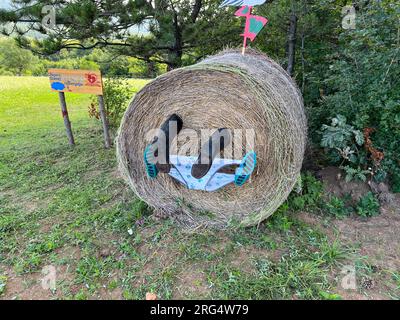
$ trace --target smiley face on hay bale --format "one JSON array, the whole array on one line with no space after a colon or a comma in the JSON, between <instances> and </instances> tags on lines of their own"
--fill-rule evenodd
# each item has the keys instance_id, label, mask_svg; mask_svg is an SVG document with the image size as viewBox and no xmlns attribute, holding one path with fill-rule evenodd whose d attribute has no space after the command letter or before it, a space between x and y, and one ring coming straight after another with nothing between
<instances>
[{"instance_id":1,"label":"smiley face on hay bale","mask_svg":"<svg viewBox=\"0 0 400 320\"><path fill-rule=\"evenodd\" d=\"M123 118L117 140L117 154L121 172L137 195L152 207L191 227L199 225L225 227L233 220L245 225L255 225L270 216L286 199L293 187L300 173L306 141L307 127L302 98L297 86L290 77L278 64L259 52L250 50L244 55L235 50L229 50L208 58L195 65L171 71L159 77L147 85L138 93L130 104ZM245 151L239 157L234 153L230 155L232 162L239 162L249 147L257 156L257 163L248 180L241 187L232 183L211 192L191 188L169 174L159 174L153 179L148 177L143 154L149 143L149 130L159 128L171 114L178 115L184 126L175 139L179 141L188 138L184 131L197 132L226 128L232 132L233 148ZM245 132L254 132L254 139L246 139ZM180 152L171 148L168 153ZM237 137L238 133L242 133L242 137Z\"/></svg>"}]
</instances>

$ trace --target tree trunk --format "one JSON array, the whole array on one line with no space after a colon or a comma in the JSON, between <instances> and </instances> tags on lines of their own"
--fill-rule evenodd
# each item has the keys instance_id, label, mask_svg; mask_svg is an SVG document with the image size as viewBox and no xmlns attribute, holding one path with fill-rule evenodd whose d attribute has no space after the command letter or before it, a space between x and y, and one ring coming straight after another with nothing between
<instances>
[{"instance_id":1,"label":"tree trunk","mask_svg":"<svg viewBox=\"0 0 400 320\"><path fill-rule=\"evenodd\" d=\"M288 47L287 56L288 60L287 71L293 77L295 58L295 54L296 36L297 22L297 18L296 13L292 12L289 19L288 41Z\"/></svg>"},{"instance_id":2,"label":"tree trunk","mask_svg":"<svg viewBox=\"0 0 400 320\"><path fill-rule=\"evenodd\" d=\"M147 63L147 77L151 78L155 78L157 75L156 65L155 65L154 61L149 60Z\"/></svg>"},{"instance_id":3,"label":"tree trunk","mask_svg":"<svg viewBox=\"0 0 400 320\"><path fill-rule=\"evenodd\" d=\"M174 17L173 21L174 29L174 33L175 41L172 53L172 58L171 65L168 66L169 69L173 69L177 68L181 66L181 60L183 52L182 33L182 31L179 25L178 18L178 16L176 12L174 12Z\"/></svg>"},{"instance_id":4,"label":"tree trunk","mask_svg":"<svg viewBox=\"0 0 400 320\"><path fill-rule=\"evenodd\" d=\"M200 12L202 5L202 0L196 0L194 4L192 13L191 14L191 19L193 23L195 23L198 16Z\"/></svg>"},{"instance_id":5,"label":"tree trunk","mask_svg":"<svg viewBox=\"0 0 400 320\"><path fill-rule=\"evenodd\" d=\"M304 30L301 34L301 58L302 74L302 78L301 91L304 96L305 87L305 83L306 79L305 74L305 59L304 55L305 45L305 37Z\"/></svg>"}]
</instances>

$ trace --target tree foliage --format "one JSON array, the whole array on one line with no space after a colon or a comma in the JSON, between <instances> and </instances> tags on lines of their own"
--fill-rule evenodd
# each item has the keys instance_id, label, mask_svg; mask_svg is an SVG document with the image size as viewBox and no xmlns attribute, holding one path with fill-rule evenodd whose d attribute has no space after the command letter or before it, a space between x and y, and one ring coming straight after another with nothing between
<instances>
[{"instance_id":1,"label":"tree foliage","mask_svg":"<svg viewBox=\"0 0 400 320\"><path fill-rule=\"evenodd\" d=\"M33 1L25 0L12 0L18 10L8 11L4 10L0 11L0 21L25 23L27 27L23 28L15 24L11 31L18 31L20 44L26 46L30 45L23 36L27 31L32 30L46 36L36 43L32 49L45 54L50 54L58 51L63 48L76 48L85 49L105 46L113 48L115 55L124 55L134 57L146 61L166 63L171 69L186 63L191 63L200 57L220 49L222 45L239 44L240 38L235 36L240 33L240 21L234 18L230 9L217 9L219 1L207 0L181 0L177 1L165 0L108 0L94 1L90 0L60 1L37 0ZM56 10L56 26L50 30L43 27L41 23L43 16L41 9L50 3ZM141 27L145 32L139 32Z\"/></svg>"},{"instance_id":2,"label":"tree foliage","mask_svg":"<svg viewBox=\"0 0 400 320\"><path fill-rule=\"evenodd\" d=\"M373 172L376 180L390 179L394 190L400 191L400 69L399 65L400 47L400 2L396 0L352 0L356 12L355 29L342 28L343 7L352 3L346 0L270 0L254 9L254 14L265 16L270 20L251 45L268 54L286 68L294 61L290 69L302 92L308 114L310 138L317 146L321 144L321 133L325 133L325 139L334 139L333 133L345 129L329 125L333 118L343 115L346 119L346 126L359 134L351 142L350 149L356 146L358 150L347 163L342 163L342 157L330 157L329 162L345 165L348 172L362 173L375 165ZM4 31L19 31L18 41L20 45L49 56L49 62L61 63L53 54L63 48L69 50L90 49L86 57L76 55L81 64L91 61L110 74L121 75L144 73L152 77L165 70L161 65L166 65L170 69L194 63L203 57L229 46L240 46L242 41L243 21L234 16L234 7L218 8L220 0L75 0L71 1L55 0L12 0L17 9L0 11L0 21L12 22ZM54 30L43 29L40 22L42 18L41 8L50 2L56 8L57 26ZM373 155L356 141L365 129L371 130L370 145L385 156L382 160L375 164ZM29 29L36 30L37 39L34 43L27 37ZM296 21L296 28L289 28L290 22ZM327 146L336 142L324 140ZM290 53L292 46L294 41L295 51ZM321 132L321 124L327 125ZM297 30L292 35L289 30Z\"/></svg>"},{"instance_id":3,"label":"tree foliage","mask_svg":"<svg viewBox=\"0 0 400 320\"><path fill-rule=\"evenodd\" d=\"M378 166L375 178L381 180L388 176L391 180L395 190L400 191L400 70L399 62L400 58L400 5L398 1L383 0L381 1L361 1L357 17L356 29L343 31L339 34L337 51L331 58L328 71L323 82L325 93L318 108L318 116L315 120L320 121L329 119L339 113L345 115L349 123L357 129L363 131L367 128L371 128L371 140L374 147L383 152L384 157ZM366 168L373 165L373 155L365 152L356 165L362 165Z\"/></svg>"},{"instance_id":4,"label":"tree foliage","mask_svg":"<svg viewBox=\"0 0 400 320\"><path fill-rule=\"evenodd\" d=\"M38 58L33 55L30 51L22 49L17 46L13 40L4 39L0 39L0 73L8 74L6 73L14 74L20 76L32 72L31 65L34 65L38 63Z\"/></svg>"}]
</instances>

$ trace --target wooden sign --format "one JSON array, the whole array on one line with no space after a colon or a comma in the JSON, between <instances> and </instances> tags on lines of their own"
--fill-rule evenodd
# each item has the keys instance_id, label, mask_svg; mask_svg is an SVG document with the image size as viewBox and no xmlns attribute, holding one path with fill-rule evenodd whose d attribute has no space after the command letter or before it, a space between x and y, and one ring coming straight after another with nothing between
<instances>
[{"instance_id":1,"label":"wooden sign","mask_svg":"<svg viewBox=\"0 0 400 320\"><path fill-rule=\"evenodd\" d=\"M75 143L69 118L65 96L65 92L80 93L98 95L99 111L103 126L105 147L110 149L111 141L103 95L103 90L102 79L100 71L80 70L50 69L48 71L51 86L51 90L58 92L59 96L62 114L63 117L67 135L70 145L75 145Z\"/></svg>"},{"instance_id":2,"label":"wooden sign","mask_svg":"<svg viewBox=\"0 0 400 320\"><path fill-rule=\"evenodd\" d=\"M58 92L65 92L80 93L98 95L103 95L103 90L101 74L99 71L81 70L52 69L51 69L48 70L51 87L52 90Z\"/></svg>"}]
</instances>

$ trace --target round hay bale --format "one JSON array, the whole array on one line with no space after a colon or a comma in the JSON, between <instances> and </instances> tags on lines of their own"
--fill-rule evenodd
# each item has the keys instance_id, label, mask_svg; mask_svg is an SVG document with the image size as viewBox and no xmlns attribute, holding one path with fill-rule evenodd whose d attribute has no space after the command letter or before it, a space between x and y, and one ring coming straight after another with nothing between
<instances>
[{"instance_id":1,"label":"round hay bale","mask_svg":"<svg viewBox=\"0 0 400 320\"><path fill-rule=\"evenodd\" d=\"M286 199L299 177L306 142L307 128L302 98L297 86L288 74L276 63L266 56L251 49L243 57L238 50L227 50L191 66L171 71L155 79L138 92L129 106L123 118L117 139L117 154L121 172L137 195L156 210L190 226L211 225L223 227L234 221L247 225L255 225L270 216ZM156 179L149 179L146 175L143 158L144 149L149 142L148 131L160 127L165 119L175 112L183 119L184 127L199 131L206 128L254 129L255 135L254 149L257 154L257 165L249 181L241 187L232 184L213 192L190 190L166 174L159 174ZM245 150L247 142L242 143Z\"/></svg>"}]
</instances>

